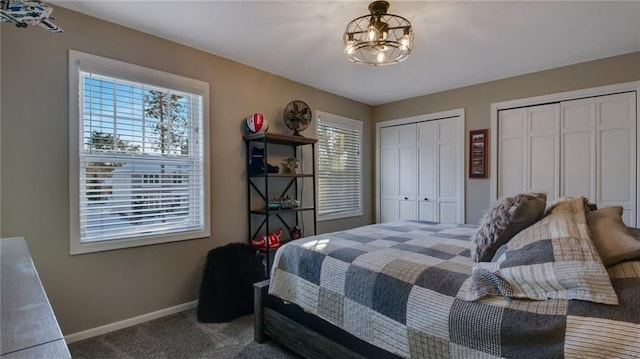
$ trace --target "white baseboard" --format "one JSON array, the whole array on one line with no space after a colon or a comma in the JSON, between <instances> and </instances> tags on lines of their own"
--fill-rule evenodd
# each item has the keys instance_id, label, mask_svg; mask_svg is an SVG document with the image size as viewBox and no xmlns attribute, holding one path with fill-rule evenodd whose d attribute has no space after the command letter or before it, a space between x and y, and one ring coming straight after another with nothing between
<instances>
[{"instance_id":1,"label":"white baseboard","mask_svg":"<svg viewBox=\"0 0 640 359\"><path fill-rule=\"evenodd\" d=\"M169 315L177 313L197 307L198 300L194 301L167 308L156 311L120 321L108 324L76 333L70 334L64 337L67 344L105 334L114 331L125 328Z\"/></svg>"}]
</instances>

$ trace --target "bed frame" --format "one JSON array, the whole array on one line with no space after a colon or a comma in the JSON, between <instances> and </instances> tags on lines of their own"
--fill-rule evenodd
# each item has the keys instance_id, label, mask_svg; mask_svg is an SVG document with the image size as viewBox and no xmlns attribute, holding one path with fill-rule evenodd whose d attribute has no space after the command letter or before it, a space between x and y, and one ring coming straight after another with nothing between
<instances>
[{"instance_id":1,"label":"bed frame","mask_svg":"<svg viewBox=\"0 0 640 359\"><path fill-rule=\"evenodd\" d=\"M270 338L278 342L304 357L312 359L369 358L401 358L396 355L380 349L313 315L305 312L298 306L292 303L287 303L279 298L268 294L269 280L265 280L254 284L254 311L255 315L254 340L259 343L263 343Z\"/></svg>"}]
</instances>

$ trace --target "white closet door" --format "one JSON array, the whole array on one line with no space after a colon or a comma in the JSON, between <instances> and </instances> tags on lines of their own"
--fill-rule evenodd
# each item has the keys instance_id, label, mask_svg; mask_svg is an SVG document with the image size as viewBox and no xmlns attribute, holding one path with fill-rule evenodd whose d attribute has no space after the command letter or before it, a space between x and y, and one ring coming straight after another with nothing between
<instances>
[{"instance_id":1,"label":"white closet door","mask_svg":"<svg viewBox=\"0 0 640 359\"><path fill-rule=\"evenodd\" d=\"M418 219L426 221L438 221L438 213L437 209L438 205L436 192L437 188L437 181L438 167L436 151L437 151L437 121L426 121L417 125L418 139L418 175L419 179L418 190Z\"/></svg>"},{"instance_id":2,"label":"white closet door","mask_svg":"<svg viewBox=\"0 0 640 359\"><path fill-rule=\"evenodd\" d=\"M528 150L527 182L526 187L528 191L543 192L547 194L547 199L551 200L558 197L559 182L559 122L560 108L558 104L551 104L528 108L527 138L529 151Z\"/></svg>"},{"instance_id":3,"label":"white closet door","mask_svg":"<svg viewBox=\"0 0 640 359\"><path fill-rule=\"evenodd\" d=\"M623 206L623 219L628 226L636 226L636 112L635 93L625 93L615 95L605 96L595 98L596 108L597 145L599 157L596 161L597 201L598 207Z\"/></svg>"},{"instance_id":4,"label":"white closet door","mask_svg":"<svg viewBox=\"0 0 640 359\"><path fill-rule=\"evenodd\" d=\"M556 104L546 105L500 111L499 115L498 176L498 193L499 197L514 195L518 193L532 191L547 193L549 199L557 198L559 190L559 140L558 136L559 116L559 106Z\"/></svg>"},{"instance_id":5,"label":"white closet door","mask_svg":"<svg viewBox=\"0 0 640 359\"><path fill-rule=\"evenodd\" d=\"M399 142L399 131L398 127L385 127L380 129L380 193L380 221L383 222L397 221L400 217L398 195L399 197L399 150L398 146Z\"/></svg>"},{"instance_id":6,"label":"white closet door","mask_svg":"<svg viewBox=\"0 0 640 359\"><path fill-rule=\"evenodd\" d=\"M463 175L460 170L462 168L461 163L461 150L464 146L460 137L459 118L450 118L437 121L437 136L438 142L437 151L438 185L436 198L438 211L438 221L444 223L462 223L463 219L459 218L461 198L460 185Z\"/></svg>"},{"instance_id":7,"label":"white closet door","mask_svg":"<svg viewBox=\"0 0 640 359\"><path fill-rule=\"evenodd\" d=\"M499 112L498 127L498 197L503 197L512 195L526 191L526 148L527 126L527 108L521 108L519 109L503 110Z\"/></svg>"},{"instance_id":8,"label":"white closet door","mask_svg":"<svg viewBox=\"0 0 640 359\"><path fill-rule=\"evenodd\" d=\"M561 103L561 167L560 176L561 183L560 196L586 196L596 202L596 136L595 101L590 98Z\"/></svg>"},{"instance_id":9,"label":"white closet door","mask_svg":"<svg viewBox=\"0 0 640 359\"><path fill-rule=\"evenodd\" d=\"M635 93L624 93L562 102L562 145L561 196L586 196L600 208L610 206L622 206L624 222L630 226L636 226L636 120Z\"/></svg>"},{"instance_id":10,"label":"white closet door","mask_svg":"<svg viewBox=\"0 0 640 359\"><path fill-rule=\"evenodd\" d=\"M460 216L461 197L460 188L460 182L462 180L461 165L462 158L461 154L462 142L459 118L449 118L418 123L418 177L419 181L418 190L418 216L420 220L434 221L446 223L460 223L464 220Z\"/></svg>"},{"instance_id":11,"label":"white closet door","mask_svg":"<svg viewBox=\"0 0 640 359\"><path fill-rule=\"evenodd\" d=\"M416 124L399 125L399 142L398 146L399 154L399 194L398 198L399 204L399 218L402 220L413 220L417 219L416 191L417 179L417 172L416 163L417 155L416 140L417 136L416 131Z\"/></svg>"},{"instance_id":12,"label":"white closet door","mask_svg":"<svg viewBox=\"0 0 640 359\"><path fill-rule=\"evenodd\" d=\"M416 193L417 174L416 165L417 150L416 145L416 124L411 124L381 128L380 132L381 194L381 221L386 222L400 220L412 220L417 218Z\"/></svg>"}]
</instances>

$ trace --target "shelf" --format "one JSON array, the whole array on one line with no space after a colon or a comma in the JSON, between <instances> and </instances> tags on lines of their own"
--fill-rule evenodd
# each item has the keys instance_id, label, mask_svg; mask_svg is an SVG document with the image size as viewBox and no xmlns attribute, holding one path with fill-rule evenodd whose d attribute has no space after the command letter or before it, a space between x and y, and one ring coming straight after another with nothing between
<instances>
[{"instance_id":1,"label":"shelf","mask_svg":"<svg viewBox=\"0 0 640 359\"><path fill-rule=\"evenodd\" d=\"M316 208L314 207L297 207L299 208L283 209L274 209L268 210L268 214L292 213L306 211L314 210ZM250 212L253 214L267 215L267 209L261 209L257 210L251 210Z\"/></svg>"},{"instance_id":2,"label":"shelf","mask_svg":"<svg viewBox=\"0 0 640 359\"><path fill-rule=\"evenodd\" d=\"M267 177L282 178L308 178L313 177L313 174L296 174L276 173L269 173L268 172ZM265 178L264 173L260 174L253 174L249 177L256 178Z\"/></svg>"},{"instance_id":3,"label":"shelf","mask_svg":"<svg viewBox=\"0 0 640 359\"><path fill-rule=\"evenodd\" d=\"M262 251L260 252L274 251L278 249L285 244L292 241L297 240L295 239L284 239L280 238L280 245L276 247L275 248L271 247L267 250L267 249L262 247L256 246L252 244L253 247L257 250Z\"/></svg>"},{"instance_id":4,"label":"shelf","mask_svg":"<svg viewBox=\"0 0 640 359\"><path fill-rule=\"evenodd\" d=\"M313 144L317 142L317 139L304 137L305 136L295 136L279 134L271 133L258 133L260 134L244 135L243 138L246 141L265 141L272 144L295 145L302 145Z\"/></svg>"},{"instance_id":5,"label":"shelf","mask_svg":"<svg viewBox=\"0 0 640 359\"><path fill-rule=\"evenodd\" d=\"M307 222L306 232L313 235L317 234L316 192L316 179L314 174L316 170L315 159L315 146L318 140L314 138L272 133L243 135L246 150L248 227L251 241L259 238L266 233L272 233L275 223L269 223L279 221L286 229L300 224L303 215L312 217L311 225ZM279 151L282 156L282 147L288 147L287 152L291 153L290 157L302 156L304 149L310 147L311 153L311 163L312 169L306 173L250 173L251 169L252 149L259 148L264 148L262 160L267 168L269 149L271 145L280 146ZM268 198L285 196L301 202L304 196L307 206L283 209L272 209L266 208L269 202ZM262 202L262 206L252 202L252 195L259 195ZM270 258L266 255L266 273L268 278L270 271ZM274 253L279 247L260 250ZM312 200L305 196L302 190L306 193L312 192ZM281 246L292 239L281 239ZM311 186L303 187L308 180L312 181ZM255 210L251 209L252 205L264 208ZM280 196L274 196L277 191Z\"/></svg>"}]
</instances>

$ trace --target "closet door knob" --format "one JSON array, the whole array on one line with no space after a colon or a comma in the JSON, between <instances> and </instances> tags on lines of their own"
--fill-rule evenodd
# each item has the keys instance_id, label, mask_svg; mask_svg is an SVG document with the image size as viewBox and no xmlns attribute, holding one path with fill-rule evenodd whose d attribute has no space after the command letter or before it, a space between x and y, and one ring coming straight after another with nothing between
<instances>
[{"instance_id":1,"label":"closet door knob","mask_svg":"<svg viewBox=\"0 0 640 359\"><path fill-rule=\"evenodd\" d=\"M405 200L408 200L408 197L404 197Z\"/></svg>"},{"instance_id":2,"label":"closet door knob","mask_svg":"<svg viewBox=\"0 0 640 359\"><path fill-rule=\"evenodd\" d=\"M428 198L425 197L424 200L427 201L428 201Z\"/></svg>"}]
</instances>

